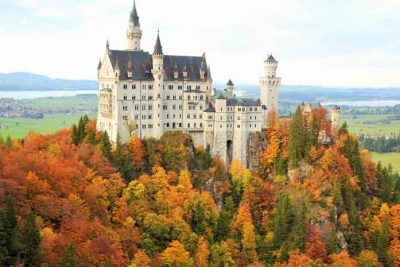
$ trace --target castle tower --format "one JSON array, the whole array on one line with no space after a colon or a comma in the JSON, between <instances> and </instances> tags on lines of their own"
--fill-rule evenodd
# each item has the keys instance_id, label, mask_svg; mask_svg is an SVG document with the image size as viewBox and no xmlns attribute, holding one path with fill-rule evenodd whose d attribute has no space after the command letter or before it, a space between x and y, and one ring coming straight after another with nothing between
<instances>
[{"instance_id":1,"label":"castle tower","mask_svg":"<svg viewBox=\"0 0 400 267\"><path fill-rule=\"evenodd\" d=\"M161 43L160 37L158 32L157 38L152 57L153 62L153 66L152 73L154 78L153 95L154 104L153 105L154 130L155 137L161 137L164 128L162 116L163 101L164 97L163 98L164 76L164 56Z\"/></svg>"},{"instance_id":2,"label":"castle tower","mask_svg":"<svg viewBox=\"0 0 400 267\"><path fill-rule=\"evenodd\" d=\"M267 122L268 113L274 109L277 113L279 110L279 91L281 83L281 78L277 76L278 61L271 55L264 61L264 75L260 79L260 101L264 111L264 117L263 128L266 128Z\"/></svg>"},{"instance_id":3,"label":"castle tower","mask_svg":"<svg viewBox=\"0 0 400 267\"><path fill-rule=\"evenodd\" d=\"M135 1L131 12L127 30L126 34L127 40L127 50L134 51L139 51L141 50L140 46L142 34L142 32L140 28L140 24Z\"/></svg>"},{"instance_id":4,"label":"castle tower","mask_svg":"<svg viewBox=\"0 0 400 267\"><path fill-rule=\"evenodd\" d=\"M226 85L227 96L230 97L234 96L233 95L234 87L234 85L231 79L230 79Z\"/></svg>"},{"instance_id":5,"label":"castle tower","mask_svg":"<svg viewBox=\"0 0 400 267\"><path fill-rule=\"evenodd\" d=\"M331 116L332 134L335 135L336 135L340 127L340 122L341 108L339 106L335 106L332 110L331 112Z\"/></svg>"}]
</instances>

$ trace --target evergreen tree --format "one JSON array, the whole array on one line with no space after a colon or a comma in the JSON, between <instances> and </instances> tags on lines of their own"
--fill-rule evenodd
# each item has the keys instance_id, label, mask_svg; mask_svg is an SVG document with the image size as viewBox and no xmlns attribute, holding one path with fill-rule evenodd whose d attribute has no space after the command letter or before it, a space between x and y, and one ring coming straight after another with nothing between
<instances>
[{"instance_id":1,"label":"evergreen tree","mask_svg":"<svg viewBox=\"0 0 400 267\"><path fill-rule=\"evenodd\" d=\"M12 140L9 134L6 139L6 143L5 143L7 148L12 148Z\"/></svg>"},{"instance_id":2,"label":"evergreen tree","mask_svg":"<svg viewBox=\"0 0 400 267\"><path fill-rule=\"evenodd\" d=\"M294 222L294 210L289 197L287 195L279 201L274 219L274 243L277 248L286 241L292 229Z\"/></svg>"},{"instance_id":3,"label":"evergreen tree","mask_svg":"<svg viewBox=\"0 0 400 267\"><path fill-rule=\"evenodd\" d=\"M113 163L118 169L118 170L128 184L131 181L132 171L131 157L125 150L122 144L121 143L119 136L118 135L116 145L114 150L112 153L112 159Z\"/></svg>"},{"instance_id":4,"label":"evergreen tree","mask_svg":"<svg viewBox=\"0 0 400 267\"><path fill-rule=\"evenodd\" d=\"M392 260L388 252L389 252L391 236L389 223L385 220L382 224L382 229L380 230L375 230L371 235L370 241L372 248L377 255L378 255L379 261L383 263L385 267L386 266L392 266Z\"/></svg>"},{"instance_id":5,"label":"evergreen tree","mask_svg":"<svg viewBox=\"0 0 400 267\"><path fill-rule=\"evenodd\" d=\"M339 248L336 233L336 228L334 227L331 228L328 233L326 245L328 253L331 254L335 254L337 253Z\"/></svg>"},{"instance_id":6,"label":"evergreen tree","mask_svg":"<svg viewBox=\"0 0 400 267\"><path fill-rule=\"evenodd\" d=\"M304 252L306 245L307 232L306 223L307 223L306 218L307 209L305 204L303 201L301 209L299 213L296 218L292 233L291 234L291 238L292 242L290 242L292 248L295 249L297 248Z\"/></svg>"},{"instance_id":7,"label":"evergreen tree","mask_svg":"<svg viewBox=\"0 0 400 267\"><path fill-rule=\"evenodd\" d=\"M304 125L304 121L301 109L298 107L294 116L291 124L289 130L289 138L288 149L290 164L290 168L297 168L299 161L305 158L306 153L307 137L307 133L306 129Z\"/></svg>"},{"instance_id":8,"label":"evergreen tree","mask_svg":"<svg viewBox=\"0 0 400 267\"><path fill-rule=\"evenodd\" d=\"M8 266L9 264L9 254L7 246L7 233L5 227L5 223L4 214L2 213L0 213L0 266Z\"/></svg>"},{"instance_id":9,"label":"evergreen tree","mask_svg":"<svg viewBox=\"0 0 400 267\"><path fill-rule=\"evenodd\" d=\"M78 137L79 143L81 143L85 137L85 127L86 123L84 119L84 118L81 117L79 121L77 130L78 132Z\"/></svg>"},{"instance_id":10,"label":"evergreen tree","mask_svg":"<svg viewBox=\"0 0 400 267\"><path fill-rule=\"evenodd\" d=\"M59 265L59 267L80 267L81 265L77 256L76 255L76 251L74 246L72 245L70 245L66 250L61 261Z\"/></svg>"},{"instance_id":11,"label":"evergreen tree","mask_svg":"<svg viewBox=\"0 0 400 267\"><path fill-rule=\"evenodd\" d=\"M6 233L6 244L9 255L9 264L15 263L18 259L20 248L20 246L18 238L18 224L16 216L15 208L14 207L15 205L13 200L10 195L7 199L7 207L6 211L4 215L4 225Z\"/></svg>"},{"instance_id":12,"label":"evergreen tree","mask_svg":"<svg viewBox=\"0 0 400 267\"><path fill-rule=\"evenodd\" d=\"M73 143L76 145L78 145L80 142L79 137L78 130L75 124L74 124L72 128L71 138Z\"/></svg>"},{"instance_id":13,"label":"evergreen tree","mask_svg":"<svg viewBox=\"0 0 400 267\"><path fill-rule=\"evenodd\" d=\"M107 131L103 131L105 132L102 132L98 145L104 156L110 160L112 160L112 145L111 145Z\"/></svg>"},{"instance_id":14,"label":"evergreen tree","mask_svg":"<svg viewBox=\"0 0 400 267\"><path fill-rule=\"evenodd\" d=\"M28 267L35 267L40 265L39 249L40 243L40 236L39 231L36 225L35 218L35 214L32 212L30 212L27 218L25 225L23 229L23 235L24 257L24 265Z\"/></svg>"},{"instance_id":15,"label":"evergreen tree","mask_svg":"<svg viewBox=\"0 0 400 267\"><path fill-rule=\"evenodd\" d=\"M217 227L215 233L215 239L218 241L226 240L230 232L230 225L234 215L235 209L233 200L234 199L230 196L225 199L225 202L219 215L217 223Z\"/></svg>"}]
</instances>

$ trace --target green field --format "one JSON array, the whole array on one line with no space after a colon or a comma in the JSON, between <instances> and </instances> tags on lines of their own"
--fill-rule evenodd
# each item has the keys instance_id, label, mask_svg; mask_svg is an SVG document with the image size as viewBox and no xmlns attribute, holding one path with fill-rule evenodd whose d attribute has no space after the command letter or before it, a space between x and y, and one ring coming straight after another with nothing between
<instances>
[{"instance_id":1,"label":"green field","mask_svg":"<svg viewBox=\"0 0 400 267\"><path fill-rule=\"evenodd\" d=\"M343 115L341 119L341 123L347 122L350 131L356 134L379 135L389 135L395 133L397 134L400 133L400 120L393 120L387 119L392 115L388 114L383 115L361 115L353 116ZM370 122L377 122L375 124ZM380 121L387 120L384 122Z\"/></svg>"},{"instance_id":2,"label":"green field","mask_svg":"<svg viewBox=\"0 0 400 267\"><path fill-rule=\"evenodd\" d=\"M372 152L372 157L374 161L378 163L380 161L383 166L388 166L390 163L393 167L394 171L399 172L400 172L400 153L380 153Z\"/></svg>"},{"instance_id":3,"label":"green field","mask_svg":"<svg viewBox=\"0 0 400 267\"><path fill-rule=\"evenodd\" d=\"M72 97L50 97L33 99L29 99L21 100L22 103L26 105L34 108L55 109L69 109L73 108L86 109L96 109L98 104L97 95L79 95Z\"/></svg>"},{"instance_id":4,"label":"green field","mask_svg":"<svg viewBox=\"0 0 400 267\"><path fill-rule=\"evenodd\" d=\"M26 136L26 134L32 131L44 134L50 134L69 127L73 124L78 122L81 115L57 114L50 115L45 115L43 119L17 118L0 118L0 125L7 127L0 129L0 134L3 138L9 135L14 138L22 138Z\"/></svg>"}]
</instances>

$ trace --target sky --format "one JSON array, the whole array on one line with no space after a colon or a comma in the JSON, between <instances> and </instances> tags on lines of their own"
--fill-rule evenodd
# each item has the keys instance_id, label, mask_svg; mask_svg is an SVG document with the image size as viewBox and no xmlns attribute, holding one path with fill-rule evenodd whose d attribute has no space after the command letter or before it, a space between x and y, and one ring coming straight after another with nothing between
<instances>
[{"instance_id":1,"label":"sky","mask_svg":"<svg viewBox=\"0 0 400 267\"><path fill-rule=\"evenodd\" d=\"M271 52L279 62L278 73L286 85L316 85L336 87L400 87L400 0L214 0L136 0L142 31L142 49L152 52L159 27L164 53L172 55L188 55L201 56L205 51L215 83L224 83L231 79L237 84L257 84L263 73L263 62ZM98 60L104 57L106 40L109 40L111 49L126 49L125 34L129 16L133 3L129 0L0 0L0 73L24 71L42 74L55 78L96 80Z\"/></svg>"}]
</instances>

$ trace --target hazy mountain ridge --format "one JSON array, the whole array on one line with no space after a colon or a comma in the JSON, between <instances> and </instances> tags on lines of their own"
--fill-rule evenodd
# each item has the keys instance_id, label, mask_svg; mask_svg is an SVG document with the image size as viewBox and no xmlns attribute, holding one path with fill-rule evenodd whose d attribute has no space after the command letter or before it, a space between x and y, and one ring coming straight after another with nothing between
<instances>
[{"instance_id":1,"label":"hazy mountain ridge","mask_svg":"<svg viewBox=\"0 0 400 267\"><path fill-rule=\"evenodd\" d=\"M79 90L98 89L97 81L87 80L79 80L57 79L53 79L49 77L42 75L35 74L24 72L17 72L6 74L0 73L0 91L9 91L13 90L22 91L28 91L41 90L45 91L52 90Z\"/></svg>"}]
</instances>

